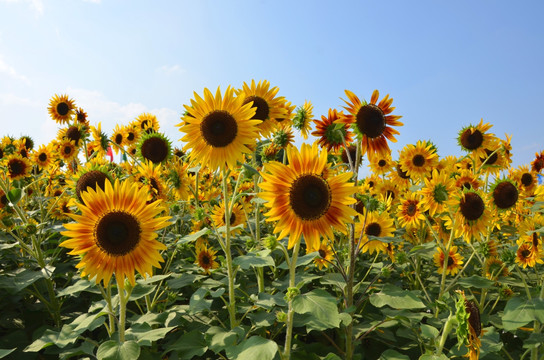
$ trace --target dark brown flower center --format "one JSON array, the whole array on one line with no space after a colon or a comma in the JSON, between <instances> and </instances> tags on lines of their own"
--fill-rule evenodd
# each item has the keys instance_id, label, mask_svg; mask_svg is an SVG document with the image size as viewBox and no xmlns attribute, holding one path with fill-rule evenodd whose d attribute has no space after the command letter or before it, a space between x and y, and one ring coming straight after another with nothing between
<instances>
[{"instance_id":1,"label":"dark brown flower center","mask_svg":"<svg viewBox=\"0 0 544 360\"><path fill-rule=\"evenodd\" d=\"M135 136L134 132L128 132L127 135L127 140L130 142L134 140Z\"/></svg>"},{"instance_id":2,"label":"dark brown flower center","mask_svg":"<svg viewBox=\"0 0 544 360\"><path fill-rule=\"evenodd\" d=\"M327 254L328 253L324 250L320 248L318 251L321 258L325 258Z\"/></svg>"},{"instance_id":3,"label":"dark brown flower center","mask_svg":"<svg viewBox=\"0 0 544 360\"><path fill-rule=\"evenodd\" d=\"M387 164L387 162L383 159L382 159L378 161L378 166L381 167L385 167Z\"/></svg>"},{"instance_id":4,"label":"dark brown flower center","mask_svg":"<svg viewBox=\"0 0 544 360\"><path fill-rule=\"evenodd\" d=\"M127 254L134 250L140 241L141 230L140 225L136 218L132 215L123 211L112 211L103 216L99 221L95 228L94 234L97 245L105 252L109 255L114 256L122 256Z\"/></svg>"},{"instance_id":5,"label":"dark brown flower center","mask_svg":"<svg viewBox=\"0 0 544 360\"><path fill-rule=\"evenodd\" d=\"M207 144L213 147L225 147L233 142L237 135L238 126L234 117L228 112L224 110L215 110L204 117L200 125L200 132Z\"/></svg>"},{"instance_id":6,"label":"dark brown flower center","mask_svg":"<svg viewBox=\"0 0 544 360\"><path fill-rule=\"evenodd\" d=\"M69 113L70 109L70 106L65 102L59 102L56 107L57 113L61 116L65 116Z\"/></svg>"},{"instance_id":7,"label":"dark brown flower center","mask_svg":"<svg viewBox=\"0 0 544 360\"><path fill-rule=\"evenodd\" d=\"M316 175L310 174L306 174L298 177L294 182L291 187L289 195L290 199L290 205L296 216L303 220L317 220L327 213L332 201L332 196L330 188L327 182L322 178Z\"/></svg>"},{"instance_id":8,"label":"dark brown flower center","mask_svg":"<svg viewBox=\"0 0 544 360\"><path fill-rule=\"evenodd\" d=\"M531 251L529 249L525 249L521 251L522 258L525 259L529 258L531 255Z\"/></svg>"},{"instance_id":9,"label":"dark brown flower center","mask_svg":"<svg viewBox=\"0 0 544 360\"><path fill-rule=\"evenodd\" d=\"M447 265L447 267L451 267L455 263L453 258L450 256L448 256Z\"/></svg>"},{"instance_id":10,"label":"dark brown flower center","mask_svg":"<svg viewBox=\"0 0 544 360\"><path fill-rule=\"evenodd\" d=\"M518 191L516 187L511 183L507 181L503 181L496 186L493 192L493 196L494 202L496 206L502 209L506 209L511 207L517 202L518 198Z\"/></svg>"},{"instance_id":11,"label":"dark brown flower center","mask_svg":"<svg viewBox=\"0 0 544 360\"><path fill-rule=\"evenodd\" d=\"M425 157L419 153L412 158L412 162L414 166L419 167L421 167L425 165Z\"/></svg>"},{"instance_id":12,"label":"dark brown flower center","mask_svg":"<svg viewBox=\"0 0 544 360\"><path fill-rule=\"evenodd\" d=\"M142 145L140 150L142 155L145 159L149 160L155 164L161 163L168 157L169 153L169 147L167 141L157 136L153 136L143 141Z\"/></svg>"},{"instance_id":13,"label":"dark brown flower center","mask_svg":"<svg viewBox=\"0 0 544 360\"><path fill-rule=\"evenodd\" d=\"M357 151L356 145L349 145L348 147L349 153L349 157L348 159L348 154L345 149L342 151L341 158L343 163L348 164L349 164L349 158L351 158L352 162L355 162L356 156L356 149Z\"/></svg>"},{"instance_id":14,"label":"dark brown flower center","mask_svg":"<svg viewBox=\"0 0 544 360\"><path fill-rule=\"evenodd\" d=\"M270 111L269 106L265 99L262 98L257 96L249 96L244 100L243 104L246 104L253 101L253 106L251 107L256 108L256 110L255 115L251 118L254 119L265 121L269 118L269 113Z\"/></svg>"},{"instance_id":15,"label":"dark brown flower center","mask_svg":"<svg viewBox=\"0 0 544 360\"><path fill-rule=\"evenodd\" d=\"M524 173L521 177L521 181L522 185L526 187L530 187L533 184L534 180L533 176L529 173Z\"/></svg>"},{"instance_id":16,"label":"dark brown flower center","mask_svg":"<svg viewBox=\"0 0 544 360\"><path fill-rule=\"evenodd\" d=\"M498 153L494 151L488 150L490 149L485 149L486 155L487 156L483 157L480 158L483 163L485 160L485 165L494 165L498 158Z\"/></svg>"},{"instance_id":17,"label":"dark brown flower center","mask_svg":"<svg viewBox=\"0 0 544 360\"><path fill-rule=\"evenodd\" d=\"M474 130L476 131L472 132L471 129L467 129L461 134L460 138L460 142L461 144L465 149L472 150L478 149L482 144L483 142L483 134L478 130Z\"/></svg>"},{"instance_id":18,"label":"dark brown flower center","mask_svg":"<svg viewBox=\"0 0 544 360\"><path fill-rule=\"evenodd\" d=\"M376 237L380 236L381 232L381 227L379 223L374 222L369 224L365 226L365 234L371 236L376 236Z\"/></svg>"},{"instance_id":19,"label":"dark brown flower center","mask_svg":"<svg viewBox=\"0 0 544 360\"><path fill-rule=\"evenodd\" d=\"M355 206L355 210L360 214L364 214L365 205L364 205L363 201L359 200L358 200Z\"/></svg>"},{"instance_id":20,"label":"dark brown flower center","mask_svg":"<svg viewBox=\"0 0 544 360\"><path fill-rule=\"evenodd\" d=\"M70 126L66 132L66 136L69 140L74 141L74 142L76 145L77 146L81 137L80 131L79 131L78 127L74 126Z\"/></svg>"},{"instance_id":21,"label":"dark brown flower center","mask_svg":"<svg viewBox=\"0 0 544 360\"><path fill-rule=\"evenodd\" d=\"M43 163L44 162L48 159L46 158L48 158L46 153L43 152L38 155L38 160Z\"/></svg>"},{"instance_id":22,"label":"dark brown flower center","mask_svg":"<svg viewBox=\"0 0 544 360\"><path fill-rule=\"evenodd\" d=\"M122 143L123 139L123 138L122 134L118 133L117 135L116 133L114 140L116 144L120 145Z\"/></svg>"},{"instance_id":23,"label":"dark brown flower center","mask_svg":"<svg viewBox=\"0 0 544 360\"><path fill-rule=\"evenodd\" d=\"M73 151L73 149L71 145L68 145L64 146L64 147L63 151L65 155L70 155Z\"/></svg>"},{"instance_id":24,"label":"dark brown flower center","mask_svg":"<svg viewBox=\"0 0 544 360\"><path fill-rule=\"evenodd\" d=\"M25 173L26 168L26 164L22 161L18 159L11 159L8 164L8 168L10 173L12 176L17 176Z\"/></svg>"},{"instance_id":25,"label":"dark brown flower center","mask_svg":"<svg viewBox=\"0 0 544 360\"><path fill-rule=\"evenodd\" d=\"M485 209L485 205L481 197L477 194L473 192L467 192L464 196L460 203L460 210L463 216L468 220L475 220L479 219L482 215Z\"/></svg>"},{"instance_id":26,"label":"dark brown flower center","mask_svg":"<svg viewBox=\"0 0 544 360\"><path fill-rule=\"evenodd\" d=\"M404 207L404 214L409 216L411 217L415 215L417 211L418 207L417 208L418 201L414 200L407 200L407 202Z\"/></svg>"},{"instance_id":27,"label":"dark brown flower center","mask_svg":"<svg viewBox=\"0 0 544 360\"><path fill-rule=\"evenodd\" d=\"M410 179L409 175L404 171L402 170L400 164L397 164L396 169L398 174L400 178L405 179Z\"/></svg>"},{"instance_id":28,"label":"dark brown flower center","mask_svg":"<svg viewBox=\"0 0 544 360\"><path fill-rule=\"evenodd\" d=\"M233 225L234 224L236 220L236 216L234 212L233 211L230 215L230 225Z\"/></svg>"},{"instance_id":29,"label":"dark brown flower center","mask_svg":"<svg viewBox=\"0 0 544 360\"><path fill-rule=\"evenodd\" d=\"M200 254L200 259L199 264L200 262L201 267L205 268L209 268L211 266L212 260L207 252L203 251Z\"/></svg>"},{"instance_id":30,"label":"dark brown flower center","mask_svg":"<svg viewBox=\"0 0 544 360\"><path fill-rule=\"evenodd\" d=\"M367 104L360 108L356 115L356 125L360 132L370 138L374 138L378 137L382 135L386 127L385 115L381 109L377 106L373 104Z\"/></svg>"},{"instance_id":31,"label":"dark brown flower center","mask_svg":"<svg viewBox=\"0 0 544 360\"><path fill-rule=\"evenodd\" d=\"M468 182L464 182L462 187L468 189L466 190L470 190L472 187L471 183L467 181Z\"/></svg>"},{"instance_id":32,"label":"dark brown flower center","mask_svg":"<svg viewBox=\"0 0 544 360\"><path fill-rule=\"evenodd\" d=\"M83 202L81 196L81 192L88 191L89 187L96 191L98 185L103 191L105 188L105 182L107 178L106 174L101 171L97 170L92 170L81 175L76 184L76 194L79 200Z\"/></svg>"}]
</instances>

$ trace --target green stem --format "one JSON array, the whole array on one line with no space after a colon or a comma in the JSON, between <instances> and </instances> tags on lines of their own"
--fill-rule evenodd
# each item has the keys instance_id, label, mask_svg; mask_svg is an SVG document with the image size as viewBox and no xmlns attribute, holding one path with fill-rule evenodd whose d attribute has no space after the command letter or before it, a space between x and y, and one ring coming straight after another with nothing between
<instances>
[{"instance_id":1,"label":"green stem","mask_svg":"<svg viewBox=\"0 0 544 360\"><path fill-rule=\"evenodd\" d=\"M285 360L289 360L290 356L292 339L293 326L294 310L292 304L293 297L289 297L287 318L286 325L287 326L285 344L283 358ZM296 287L295 277L296 273L296 264L300 247L300 238L295 244L293 249L293 253L289 265L289 279L288 294L290 288Z\"/></svg>"},{"instance_id":2,"label":"green stem","mask_svg":"<svg viewBox=\"0 0 544 360\"><path fill-rule=\"evenodd\" d=\"M118 290L119 298L119 325L118 323L119 331L119 342L122 344L125 340L125 332L126 312L127 298L125 294L124 285L116 273L116 278Z\"/></svg>"},{"instance_id":3,"label":"green stem","mask_svg":"<svg viewBox=\"0 0 544 360\"><path fill-rule=\"evenodd\" d=\"M230 213L231 207L229 203L227 182L228 180L228 171L224 169L222 182L225 214L225 248L224 248L227 266L229 301L228 308L231 330L237 326L236 316L235 295L234 288L235 284L233 264L231 250L230 218L231 217Z\"/></svg>"},{"instance_id":4,"label":"green stem","mask_svg":"<svg viewBox=\"0 0 544 360\"><path fill-rule=\"evenodd\" d=\"M111 282L107 284L106 291L100 283L99 286L98 286L107 305L108 311L109 326L106 326L106 328L110 337L115 331L115 320L111 298Z\"/></svg>"}]
</instances>

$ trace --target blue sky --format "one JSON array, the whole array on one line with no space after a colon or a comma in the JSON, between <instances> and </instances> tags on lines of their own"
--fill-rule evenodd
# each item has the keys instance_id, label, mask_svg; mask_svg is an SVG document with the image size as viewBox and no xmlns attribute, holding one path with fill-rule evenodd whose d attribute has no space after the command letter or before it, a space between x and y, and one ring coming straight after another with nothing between
<instances>
[{"instance_id":1,"label":"blue sky","mask_svg":"<svg viewBox=\"0 0 544 360\"><path fill-rule=\"evenodd\" d=\"M345 88L368 100L374 88L393 97L394 113L403 116L398 143L391 145L395 159L402 146L428 138L437 145L440 156L462 154L455 140L460 129L483 120L494 125L491 131L502 138L507 134L512 134L513 165L529 164L544 147L541 103L544 98L544 24L541 19L544 3L540 1L507 2L500 1L156 1L0 0L0 135L30 135L39 143L47 143L56 136L58 126L47 115L48 100L55 94L67 94L86 110L92 124L102 123L102 130L110 134L116 124L126 124L142 112L157 114L163 132L178 146L181 133L174 126L196 90L200 95L205 87L213 89L230 85L240 89L244 81L267 79L293 104L301 105L308 99L314 106L314 117L319 118L331 108L342 108Z\"/></svg>"}]
</instances>

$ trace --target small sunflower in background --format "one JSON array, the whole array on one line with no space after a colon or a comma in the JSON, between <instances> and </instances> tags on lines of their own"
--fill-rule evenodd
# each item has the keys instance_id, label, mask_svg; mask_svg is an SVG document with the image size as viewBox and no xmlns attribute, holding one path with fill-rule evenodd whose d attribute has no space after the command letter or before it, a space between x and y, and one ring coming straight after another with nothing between
<instances>
[{"instance_id":1,"label":"small sunflower in background","mask_svg":"<svg viewBox=\"0 0 544 360\"><path fill-rule=\"evenodd\" d=\"M412 179L420 181L428 177L432 170L438 166L438 156L436 152L436 147L430 141L418 141L416 145L410 144L406 145L400 152L399 157L399 162L402 168L407 174Z\"/></svg>"},{"instance_id":2,"label":"small sunflower in background","mask_svg":"<svg viewBox=\"0 0 544 360\"><path fill-rule=\"evenodd\" d=\"M204 99L195 93L195 99L191 101L191 106L184 105L190 114L184 116L183 122L177 125L185 135L181 140L185 142L184 151L191 150L189 157L193 160L207 166L212 170L229 168L233 170L237 165L237 161L243 161L244 155L250 153L255 146L259 131L257 126L262 120L251 120L255 114L255 108L249 103L243 104L244 96L235 97L233 88L228 87L223 96L218 86L215 96L206 88L204 92Z\"/></svg>"},{"instance_id":3,"label":"small sunflower in background","mask_svg":"<svg viewBox=\"0 0 544 360\"><path fill-rule=\"evenodd\" d=\"M125 144L125 139L123 131L123 127L121 125L117 124L113 130L112 134L110 137L110 141L116 145L112 146L112 147L115 153L118 154L120 149L123 149Z\"/></svg>"},{"instance_id":4,"label":"small sunflower in background","mask_svg":"<svg viewBox=\"0 0 544 360\"><path fill-rule=\"evenodd\" d=\"M41 144L37 151L33 152L32 157L32 162L38 166L42 169L47 169L53 162L53 154L52 156L53 151L51 145L52 144Z\"/></svg>"},{"instance_id":5,"label":"small sunflower in background","mask_svg":"<svg viewBox=\"0 0 544 360\"><path fill-rule=\"evenodd\" d=\"M90 126L87 113L80 107L76 110L75 111L75 121L80 125L84 126L88 128Z\"/></svg>"},{"instance_id":6,"label":"small sunflower in background","mask_svg":"<svg viewBox=\"0 0 544 360\"><path fill-rule=\"evenodd\" d=\"M471 152L475 157L480 157L485 155L485 150L488 145L492 140L494 138L494 134L487 132L491 129L492 125L488 123L484 124L482 118L478 125L470 125L463 128L459 133L457 139L460 146L464 151Z\"/></svg>"},{"instance_id":7,"label":"small sunflower in background","mask_svg":"<svg viewBox=\"0 0 544 360\"><path fill-rule=\"evenodd\" d=\"M359 151L359 155L357 160L357 146L354 144L348 144L348 146L347 151L344 147L339 149L340 155L340 161L345 164L350 165L351 163L354 167L358 161L359 165L363 164L362 163L362 156L363 154Z\"/></svg>"},{"instance_id":8,"label":"small sunflower in background","mask_svg":"<svg viewBox=\"0 0 544 360\"><path fill-rule=\"evenodd\" d=\"M398 121L402 116L396 115L390 115L395 108L391 106L394 100L387 95L377 104L379 96L378 90L373 91L369 104L365 100L361 101L352 91L344 90L349 100L343 100L348 105L344 107L348 112L339 122L345 123L351 125L357 135L362 141L362 155L367 153L386 152L390 152L387 140L396 142L394 135L398 135L400 133L391 126L401 126L404 124Z\"/></svg>"},{"instance_id":9,"label":"small sunflower in background","mask_svg":"<svg viewBox=\"0 0 544 360\"><path fill-rule=\"evenodd\" d=\"M359 245L363 252L369 252L369 254L387 252L388 243L382 241L374 238L388 237L392 236L395 229L394 224L394 220L390 217L388 212L369 211L363 210L363 214L358 214L359 221L355 225L355 240Z\"/></svg>"},{"instance_id":10,"label":"small sunflower in background","mask_svg":"<svg viewBox=\"0 0 544 360\"><path fill-rule=\"evenodd\" d=\"M140 134L158 131L160 127L157 119L155 115L148 113L144 112L136 117L135 122L136 128L140 130L139 131Z\"/></svg>"},{"instance_id":11,"label":"small sunflower in background","mask_svg":"<svg viewBox=\"0 0 544 360\"><path fill-rule=\"evenodd\" d=\"M113 177L109 172L106 165L95 161L88 161L85 165L80 167L75 175L71 179L67 180L67 185L71 187L73 192L77 199L81 202L83 201L81 194L90 188L96 191L98 186L104 191L106 181L113 181Z\"/></svg>"},{"instance_id":12,"label":"small sunflower in background","mask_svg":"<svg viewBox=\"0 0 544 360\"><path fill-rule=\"evenodd\" d=\"M314 264L318 267L319 271L323 269L323 267L328 268L333 259L333 250L328 241L324 240L323 242L322 240L318 250L319 256L318 256L313 260Z\"/></svg>"},{"instance_id":13,"label":"small sunflower in background","mask_svg":"<svg viewBox=\"0 0 544 360\"><path fill-rule=\"evenodd\" d=\"M239 203L235 203L232 208L229 221L231 234L238 234L242 232L241 228L234 229L232 228L245 223L246 218L242 207ZM211 215L211 218L216 228L226 226L225 217L225 211L224 202L221 202L219 205L215 206Z\"/></svg>"},{"instance_id":14,"label":"small sunflower in background","mask_svg":"<svg viewBox=\"0 0 544 360\"><path fill-rule=\"evenodd\" d=\"M78 147L82 144L80 142L85 138L87 134L86 132L88 129L82 125L76 124L77 125L72 125L66 128L60 128L57 134L57 138L61 141L67 139L74 142L75 146Z\"/></svg>"},{"instance_id":15,"label":"small sunflower in background","mask_svg":"<svg viewBox=\"0 0 544 360\"><path fill-rule=\"evenodd\" d=\"M76 107L74 100L70 99L67 95L60 95L55 94L53 98L51 98L48 109L49 114L53 120L60 124L65 124L69 123Z\"/></svg>"},{"instance_id":16,"label":"small sunflower in background","mask_svg":"<svg viewBox=\"0 0 544 360\"><path fill-rule=\"evenodd\" d=\"M474 174L471 170L462 170L458 173L454 174L455 185L460 191L467 190L477 190L481 188L482 184L478 176Z\"/></svg>"},{"instance_id":17,"label":"small sunflower in background","mask_svg":"<svg viewBox=\"0 0 544 360\"><path fill-rule=\"evenodd\" d=\"M162 179L162 172L163 168L161 164L154 164L150 161L145 161L139 166L133 168L133 174L137 182L138 186L145 189L147 193L147 197L146 198L148 202L153 202L159 199L164 200L167 198L167 190L166 185Z\"/></svg>"},{"instance_id":18,"label":"small sunflower in background","mask_svg":"<svg viewBox=\"0 0 544 360\"><path fill-rule=\"evenodd\" d=\"M519 189L520 189L523 196L532 196L538 184L538 173L529 169L529 165L521 165L516 169L512 169L510 173L512 179L516 182Z\"/></svg>"},{"instance_id":19,"label":"small sunflower in background","mask_svg":"<svg viewBox=\"0 0 544 360\"><path fill-rule=\"evenodd\" d=\"M446 266L446 275L456 275L462 267L463 262L463 258L458 252L458 246L451 246L447 256L447 260L444 252L441 247L438 247L436 252L433 256L434 263L437 268L438 274L442 274L444 270L444 266Z\"/></svg>"},{"instance_id":20,"label":"small sunflower in background","mask_svg":"<svg viewBox=\"0 0 544 360\"><path fill-rule=\"evenodd\" d=\"M293 127L300 131L304 139L307 139L309 132L311 128L311 123L314 119L313 118L313 106L310 102L306 100L303 105L296 108L296 113L293 119Z\"/></svg>"},{"instance_id":21,"label":"small sunflower in background","mask_svg":"<svg viewBox=\"0 0 544 360\"><path fill-rule=\"evenodd\" d=\"M73 140L65 139L60 141L57 141L55 149L56 151L57 158L67 163L68 163L77 158L78 153L78 149Z\"/></svg>"},{"instance_id":22,"label":"small sunflower in background","mask_svg":"<svg viewBox=\"0 0 544 360\"><path fill-rule=\"evenodd\" d=\"M284 113L283 117L278 117L274 120L280 125L287 126L292 126L293 116L294 118L294 112L296 108L296 105L294 105L289 101L284 101L281 103L281 107L284 108Z\"/></svg>"},{"instance_id":23,"label":"small sunflower in background","mask_svg":"<svg viewBox=\"0 0 544 360\"><path fill-rule=\"evenodd\" d=\"M7 175L10 180L17 180L22 179L30 175L32 168L31 162L28 158L22 157L20 154L17 153L6 156L3 161L5 166L7 170Z\"/></svg>"},{"instance_id":24,"label":"small sunflower in background","mask_svg":"<svg viewBox=\"0 0 544 360\"><path fill-rule=\"evenodd\" d=\"M483 271L486 277L491 280L496 281L501 277L505 277L509 275L509 271L508 268L503 261L496 257L489 257L485 262L483 267Z\"/></svg>"},{"instance_id":25,"label":"small sunflower in background","mask_svg":"<svg viewBox=\"0 0 544 360\"><path fill-rule=\"evenodd\" d=\"M419 192L408 192L401 200L397 208L397 216L400 226L416 228L419 224L425 220L424 212L422 208L423 204Z\"/></svg>"},{"instance_id":26,"label":"small sunflower in background","mask_svg":"<svg viewBox=\"0 0 544 360\"><path fill-rule=\"evenodd\" d=\"M99 186L96 191L90 188L82 193L83 204L77 204L82 215L70 214L70 217L76 222L63 225L68 229L60 234L69 238L59 245L71 249L69 254L80 256L80 261L77 268L82 270L81 277L95 278L96 283L103 282L105 287L109 284L111 277L115 274L119 288L124 288L125 278L129 280L130 285L135 286L135 270L145 277L153 275L153 267L160 268L160 262L164 261L159 251L166 250L166 246L157 240L157 231L169 225L170 216L157 216L165 210L160 201L146 203L146 190L138 187L135 183L127 180L121 182L116 179L113 184L107 180L104 191Z\"/></svg>"},{"instance_id":27,"label":"small sunflower in background","mask_svg":"<svg viewBox=\"0 0 544 360\"><path fill-rule=\"evenodd\" d=\"M63 192L60 192L59 195L49 199L47 206L48 210L48 214L54 219L62 221L70 219L70 215L74 213L73 207L75 204L74 198L70 196Z\"/></svg>"},{"instance_id":28,"label":"small sunflower in background","mask_svg":"<svg viewBox=\"0 0 544 360\"><path fill-rule=\"evenodd\" d=\"M170 159L172 151L171 143L166 136L158 132L151 132L143 135L140 139L137 145L138 153L139 158L143 161L149 161L155 164L164 164Z\"/></svg>"},{"instance_id":29,"label":"small sunflower in background","mask_svg":"<svg viewBox=\"0 0 544 360\"><path fill-rule=\"evenodd\" d=\"M204 273L208 274L212 273L209 271L215 269L219 268L219 264L216 260L216 255L217 251L208 247L206 243L198 243L195 247L196 253L196 257L195 264L197 264L203 269Z\"/></svg>"},{"instance_id":30,"label":"small sunflower in background","mask_svg":"<svg viewBox=\"0 0 544 360\"><path fill-rule=\"evenodd\" d=\"M87 145L87 149L89 153L88 155L90 156L94 153L96 153L95 157L102 158L106 155L108 148L109 144L109 140L107 136L101 129L101 124L100 121L96 127L90 126L91 133L92 139Z\"/></svg>"},{"instance_id":31,"label":"small sunflower in background","mask_svg":"<svg viewBox=\"0 0 544 360\"><path fill-rule=\"evenodd\" d=\"M358 213L349 206L357 201L351 196L358 190L350 181L352 174L347 172L323 178L322 174L328 170L327 152L324 148L320 153L316 142L311 146L303 143L300 150L292 146L287 149L288 166L274 161L266 164L263 173L263 182L259 185L262 190L258 195L266 201L265 206L270 209L266 214L267 220L276 222L274 233L279 233L279 240L289 235L288 248L292 248L302 235L306 244L307 251L311 252L319 250L321 236L330 239L334 239L333 228L345 233L346 229L345 223L353 223L352 217Z\"/></svg>"},{"instance_id":32,"label":"small sunflower in background","mask_svg":"<svg viewBox=\"0 0 544 360\"><path fill-rule=\"evenodd\" d=\"M293 144L294 142L294 136L292 128L290 125L285 125L281 124L275 132L272 137L272 144L280 149L284 149Z\"/></svg>"},{"instance_id":33,"label":"small sunflower in background","mask_svg":"<svg viewBox=\"0 0 544 360\"><path fill-rule=\"evenodd\" d=\"M343 116L343 112L335 109L329 109L327 116L322 115L321 120L315 119L313 120L316 130L311 133L314 136L318 138L318 142L320 146L325 148L329 151L337 151L346 144L350 144L353 140L352 137L353 135L347 124L339 124L335 122Z\"/></svg>"},{"instance_id":34,"label":"small sunflower in background","mask_svg":"<svg viewBox=\"0 0 544 360\"><path fill-rule=\"evenodd\" d=\"M122 129L124 136L124 142L128 148L129 147L138 143L140 136L140 131L138 127L138 124L134 121L127 125L122 128Z\"/></svg>"},{"instance_id":35,"label":"small sunflower in background","mask_svg":"<svg viewBox=\"0 0 544 360\"><path fill-rule=\"evenodd\" d=\"M168 182L171 186L173 191L174 199L184 201L188 201L191 195L189 187L192 180L188 174L188 164L184 162L181 158L175 158L165 170L165 176Z\"/></svg>"},{"instance_id":36,"label":"small sunflower in background","mask_svg":"<svg viewBox=\"0 0 544 360\"><path fill-rule=\"evenodd\" d=\"M277 86L270 88L269 80L259 81L256 85L255 80L252 80L250 85L244 82L242 89L236 91L236 95L243 98L243 104L252 103L252 107L255 111L255 113L251 119L261 121L258 125L258 130L261 137L268 137L277 128L278 124L277 118L286 119L286 109L283 105L285 102L285 98L276 96L279 90Z\"/></svg>"},{"instance_id":37,"label":"small sunflower in background","mask_svg":"<svg viewBox=\"0 0 544 360\"><path fill-rule=\"evenodd\" d=\"M531 163L531 170L537 172L535 173L540 173L544 167L544 150L539 153L535 153L535 158Z\"/></svg>"},{"instance_id":38,"label":"small sunflower in background","mask_svg":"<svg viewBox=\"0 0 544 360\"><path fill-rule=\"evenodd\" d=\"M388 174L394 169L395 163L392 158L390 153L379 153L369 154L368 159L369 157L369 165L368 165L371 170L373 174L383 176Z\"/></svg>"},{"instance_id":39,"label":"small sunflower in background","mask_svg":"<svg viewBox=\"0 0 544 360\"><path fill-rule=\"evenodd\" d=\"M448 210L448 204L449 194L454 193L456 189L454 179L446 171L438 172L435 168L432 172L430 177L424 178L425 186L421 189L422 201L422 207L424 211L427 211L432 218L435 214L440 214Z\"/></svg>"}]
</instances>

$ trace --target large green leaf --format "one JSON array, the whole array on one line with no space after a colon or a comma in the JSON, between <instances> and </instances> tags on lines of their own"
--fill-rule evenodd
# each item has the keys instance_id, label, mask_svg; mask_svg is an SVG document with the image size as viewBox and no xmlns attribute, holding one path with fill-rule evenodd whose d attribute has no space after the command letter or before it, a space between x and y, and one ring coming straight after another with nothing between
<instances>
[{"instance_id":1,"label":"large green leaf","mask_svg":"<svg viewBox=\"0 0 544 360\"><path fill-rule=\"evenodd\" d=\"M195 330L189 332L184 334L175 342L168 347L163 355L164 355L172 351L176 351L179 359L191 359L196 356L202 356L206 352L208 348L202 332Z\"/></svg>"},{"instance_id":2,"label":"large green leaf","mask_svg":"<svg viewBox=\"0 0 544 360\"><path fill-rule=\"evenodd\" d=\"M296 266L297 267L298 267L309 264L311 262L317 257L320 257L319 252L316 251L305 255L297 259ZM287 263L285 262L284 262L278 266L278 268L283 269L288 269Z\"/></svg>"},{"instance_id":3,"label":"large green leaf","mask_svg":"<svg viewBox=\"0 0 544 360\"><path fill-rule=\"evenodd\" d=\"M239 265L242 269L246 270L252 267L261 267L268 266L275 267L274 259L270 255L270 250L264 250L257 252L250 252L245 255L237 257L233 260L234 264Z\"/></svg>"},{"instance_id":4,"label":"large green leaf","mask_svg":"<svg viewBox=\"0 0 544 360\"><path fill-rule=\"evenodd\" d=\"M372 294L369 299L372 305L376 307L380 308L386 305L396 309L409 309L424 308L425 306L423 303L416 295L413 291L404 290L397 287L393 285L386 284L380 292Z\"/></svg>"},{"instance_id":5,"label":"large green leaf","mask_svg":"<svg viewBox=\"0 0 544 360\"><path fill-rule=\"evenodd\" d=\"M401 354L394 350L390 349L389 349L384 352L383 352L378 360L409 360L409 357L405 355Z\"/></svg>"},{"instance_id":6,"label":"large green leaf","mask_svg":"<svg viewBox=\"0 0 544 360\"><path fill-rule=\"evenodd\" d=\"M100 293L94 281L91 281L86 278L80 278L76 283L63 289L58 292L58 296L69 296L67 295L75 296L84 291L95 293Z\"/></svg>"},{"instance_id":7,"label":"large green leaf","mask_svg":"<svg viewBox=\"0 0 544 360\"><path fill-rule=\"evenodd\" d=\"M35 282L40 279L44 277L44 273L41 271L35 271L27 269L16 269L18 270L3 274L0 278L0 288L4 288L7 292L13 295L21 291Z\"/></svg>"},{"instance_id":8,"label":"large green leaf","mask_svg":"<svg viewBox=\"0 0 544 360\"><path fill-rule=\"evenodd\" d=\"M472 275L472 276L466 278L462 278L457 281L458 284L466 288L472 288L470 287L479 288L491 288L494 286L495 282L480 276L476 275Z\"/></svg>"},{"instance_id":9,"label":"large green leaf","mask_svg":"<svg viewBox=\"0 0 544 360\"><path fill-rule=\"evenodd\" d=\"M194 313L202 312L205 310L209 310L212 303L211 299L204 298L209 294L209 290L204 288L200 288L194 292L190 299L189 308L189 312Z\"/></svg>"},{"instance_id":10,"label":"large green leaf","mask_svg":"<svg viewBox=\"0 0 544 360\"><path fill-rule=\"evenodd\" d=\"M227 348L226 352L229 359L236 360L273 360L278 350L278 345L274 341L263 338L259 336L253 336L234 347Z\"/></svg>"},{"instance_id":11,"label":"large green leaf","mask_svg":"<svg viewBox=\"0 0 544 360\"><path fill-rule=\"evenodd\" d=\"M199 238L205 235L211 234L211 230L207 228L205 228L200 230L195 233L191 234L185 236L176 243L180 244L184 244L195 241Z\"/></svg>"},{"instance_id":12,"label":"large green leaf","mask_svg":"<svg viewBox=\"0 0 544 360\"><path fill-rule=\"evenodd\" d=\"M174 290L176 290L195 283L204 278L206 278L206 275L185 273L180 276L173 279L168 280L167 283L170 288Z\"/></svg>"},{"instance_id":13,"label":"large green leaf","mask_svg":"<svg viewBox=\"0 0 544 360\"><path fill-rule=\"evenodd\" d=\"M339 314L336 302L336 299L323 289L316 289L307 293L296 296L293 300L292 306L295 312L304 316L304 320L303 321L308 331L313 330L319 330L321 331L330 328L335 328L339 326L342 319Z\"/></svg>"},{"instance_id":14,"label":"large green leaf","mask_svg":"<svg viewBox=\"0 0 544 360\"><path fill-rule=\"evenodd\" d=\"M514 297L508 301L504 309L504 312L502 318L504 329L508 331L514 330L527 324L535 320L542 322L544 322L544 300L537 298L530 300L520 297Z\"/></svg>"},{"instance_id":15,"label":"large green leaf","mask_svg":"<svg viewBox=\"0 0 544 360\"><path fill-rule=\"evenodd\" d=\"M232 346L238 342L238 340L243 338L245 334L243 328L237 327L229 331L217 326L211 326L205 334L205 338L208 344L210 349L216 353L218 353L224 350L228 347Z\"/></svg>"},{"instance_id":16,"label":"large green leaf","mask_svg":"<svg viewBox=\"0 0 544 360\"><path fill-rule=\"evenodd\" d=\"M126 331L127 337L132 336L136 342L142 346L151 346L152 342L160 340L164 338L168 332L175 328L174 326L170 327L166 327L154 329L147 323L139 323L134 325Z\"/></svg>"},{"instance_id":17,"label":"large green leaf","mask_svg":"<svg viewBox=\"0 0 544 360\"><path fill-rule=\"evenodd\" d=\"M0 349L0 359L3 358L11 353L17 349L15 348L11 349Z\"/></svg>"},{"instance_id":18,"label":"large green leaf","mask_svg":"<svg viewBox=\"0 0 544 360\"><path fill-rule=\"evenodd\" d=\"M121 343L114 340L110 340L101 344L99 347L96 355L98 360L131 360L138 359L140 352L140 346L136 342L132 341L128 341Z\"/></svg>"}]
</instances>

